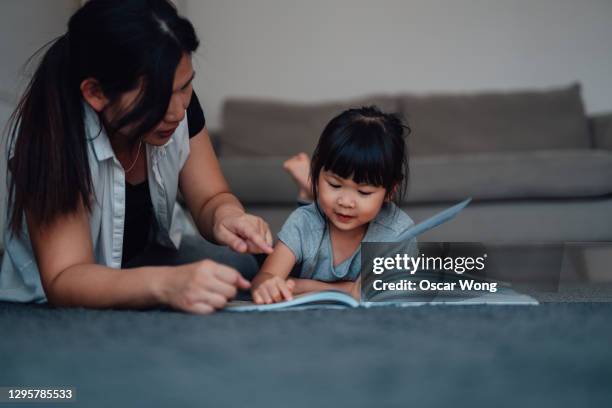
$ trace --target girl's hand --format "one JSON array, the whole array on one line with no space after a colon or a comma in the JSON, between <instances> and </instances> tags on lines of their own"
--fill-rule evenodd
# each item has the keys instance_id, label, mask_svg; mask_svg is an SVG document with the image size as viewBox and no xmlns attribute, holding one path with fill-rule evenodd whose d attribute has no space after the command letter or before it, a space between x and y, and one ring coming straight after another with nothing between
<instances>
[{"instance_id":1,"label":"girl's hand","mask_svg":"<svg viewBox=\"0 0 612 408\"><path fill-rule=\"evenodd\" d=\"M254 287L252 294L253 299L256 304L269 304L279 302L285 300L291 300L293 297L292 293L294 289L295 283L293 280L286 280L277 276L273 276Z\"/></svg>"},{"instance_id":2,"label":"girl's hand","mask_svg":"<svg viewBox=\"0 0 612 408\"><path fill-rule=\"evenodd\" d=\"M361 301L361 280L362 279L358 278L353 282L352 282L349 288L350 288L350 292L349 293L355 300L360 301Z\"/></svg>"},{"instance_id":3,"label":"girl's hand","mask_svg":"<svg viewBox=\"0 0 612 408\"><path fill-rule=\"evenodd\" d=\"M238 289L250 289L250 283L246 280L233 268L208 260L179 266L166 275L160 289L162 302L176 309L194 313L207 314L224 307L229 299L235 297Z\"/></svg>"},{"instance_id":4,"label":"girl's hand","mask_svg":"<svg viewBox=\"0 0 612 408\"><path fill-rule=\"evenodd\" d=\"M253 253L264 253L269 254L273 252L272 243L272 235L268 225L262 218L241 212L227 215L218 220L215 224L213 229L216 241L221 244L225 244L237 252L242 253L246 252Z\"/></svg>"},{"instance_id":5,"label":"girl's hand","mask_svg":"<svg viewBox=\"0 0 612 408\"><path fill-rule=\"evenodd\" d=\"M313 291L312 285L310 284L311 280L309 279L292 278L287 280L287 282L291 282L292 287L293 285L293 289L292 293L295 295L298 295L307 293Z\"/></svg>"}]
</instances>

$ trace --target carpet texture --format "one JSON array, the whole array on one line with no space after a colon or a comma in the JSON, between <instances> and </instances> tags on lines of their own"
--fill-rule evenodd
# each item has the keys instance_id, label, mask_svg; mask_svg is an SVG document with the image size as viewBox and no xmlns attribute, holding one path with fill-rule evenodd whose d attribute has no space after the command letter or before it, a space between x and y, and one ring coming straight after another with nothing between
<instances>
[{"instance_id":1,"label":"carpet texture","mask_svg":"<svg viewBox=\"0 0 612 408\"><path fill-rule=\"evenodd\" d=\"M333 310L248 314L221 313L205 317L164 310L134 311L102 311L78 309L56 309L45 306L0 303L0 386L75 386L77 402L61 404L20 404L16 406L156 407L181 406L197 407L346 406L366 407L391 406L485 406L506 407L523 406L546 407L609 406L612 402L612 302L543 303L539 306L490 307L476 306Z\"/></svg>"}]
</instances>

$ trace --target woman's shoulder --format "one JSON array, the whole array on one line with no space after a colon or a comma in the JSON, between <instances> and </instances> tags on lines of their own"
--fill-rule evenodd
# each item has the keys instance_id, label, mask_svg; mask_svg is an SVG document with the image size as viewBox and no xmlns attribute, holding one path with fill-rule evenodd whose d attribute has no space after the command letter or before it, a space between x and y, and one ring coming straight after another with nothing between
<instances>
[{"instance_id":1,"label":"woman's shoulder","mask_svg":"<svg viewBox=\"0 0 612 408\"><path fill-rule=\"evenodd\" d=\"M186 110L186 115L188 119L188 124L189 138L191 138L198 134L204 127L206 123L204 113L198 98L194 90L189 104Z\"/></svg>"}]
</instances>

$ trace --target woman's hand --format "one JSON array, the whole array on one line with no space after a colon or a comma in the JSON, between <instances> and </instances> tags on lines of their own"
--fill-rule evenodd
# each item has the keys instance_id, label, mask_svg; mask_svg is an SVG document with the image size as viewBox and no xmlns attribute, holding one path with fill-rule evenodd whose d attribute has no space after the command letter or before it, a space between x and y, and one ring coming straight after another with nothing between
<instances>
[{"instance_id":1,"label":"woman's hand","mask_svg":"<svg viewBox=\"0 0 612 408\"><path fill-rule=\"evenodd\" d=\"M271 277L256 285L252 291L252 296L255 303L260 304L269 304L292 299L294 295L292 295L295 284L294 280L286 280L277 276L271 276Z\"/></svg>"},{"instance_id":2,"label":"woman's hand","mask_svg":"<svg viewBox=\"0 0 612 408\"><path fill-rule=\"evenodd\" d=\"M169 271L165 276L160 289L162 303L166 304L176 309L199 314L208 314L224 307L229 299L234 298L238 289L250 289L250 283L246 280L233 268L208 260L182 265Z\"/></svg>"},{"instance_id":3,"label":"woman's hand","mask_svg":"<svg viewBox=\"0 0 612 408\"><path fill-rule=\"evenodd\" d=\"M213 230L216 241L220 243L228 246L237 252L242 253L246 252L253 253L264 253L269 254L273 252L272 243L272 235L268 225L262 218L241 212L234 212L221 217L216 221Z\"/></svg>"}]
</instances>

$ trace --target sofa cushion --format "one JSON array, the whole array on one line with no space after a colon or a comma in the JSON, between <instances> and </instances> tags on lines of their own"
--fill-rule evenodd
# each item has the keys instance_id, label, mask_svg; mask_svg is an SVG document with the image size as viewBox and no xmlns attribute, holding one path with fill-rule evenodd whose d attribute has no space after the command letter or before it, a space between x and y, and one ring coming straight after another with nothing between
<instances>
[{"instance_id":1,"label":"sofa cushion","mask_svg":"<svg viewBox=\"0 0 612 408\"><path fill-rule=\"evenodd\" d=\"M411 182L407 196L407 202L422 202L453 201L468 197L485 200L534 199L594 197L612 194L612 151L586 150L556 150L525 152L489 153L462 155L453 155L417 158L412 161Z\"/></svg>"},{"instance_id":2,"label":"sofa cushion","mask_svg":"<svg viewBox=\"0 0 612 408\"><path fill-rule=\"evenodd\" d=\"M313 104L299 103L290 103L252 99L229 99L224 103L222 116L223 124L223 131L220 141L220 154L224 156L288 156L303 151L311 154L326 124L335 116L347 108L375 105L386 111L393 112L399 111L399 107L395 98L388 96L373 96L351 100Z\"/></svg>"},{"instance_id":3,"label":"sofa cushion","mask_svg":"<svg viewBox=\"0 0 612 408\"><path fill-rule=\"evenodd\" d=\"M413 131L410 137L411 155L416 156L424 156L444 154L521 151L543 149L562 149L587 148L591 146L588 128L588 121L585 115L578 83L565 88L543 91L497 92L466 94L445 94L417 96L408 94L399 96L402 114L408 121Z\"/></svg>"},{"instance_id":4,"label":"sofa cushion","mask_svg":"<svg viewBox=\"0 0 612 408\"><path fill-rule=\"evenodd\" d=\"M255 157L251 158L239 157L220 157L220 164L224 175L228 182L233 193L245 204L295 204L298 192L298 188L288 174L283 169L282 165L287 156L272 156L270 157Z\"/></svg>"},{"instance_id":5,"label":"sofa cushion","mask_svg":"<svg viewBox=\"0 0 612 408\"><path fill-rule=\"evenodd\" d=\"M612 113L608 113L604 114L600 114L594 115L590 120L591 128L593 136L593 143L595 148L599 148L603 149L612 150Z\"/></svg>"},{"instance_id":6,"label":"sofa cushion","mask_svg":"<svg viewBox=\"0 0 612 408\"><path fill-rule=\"evenodd\" d=\"M552 150L548 151L520 152L455 155L416 158L411 161L411 173L406 202L411 203L455 201L468 197L480 200L493 200L594 197L612 194L612 152L600 150ZM221 158L221 166L233 192L246 204L281 204L296 205L297 188L289 175L282 170L282 163L285 157L261 157L257 158Z\"/></svg>"}]
</instances>

